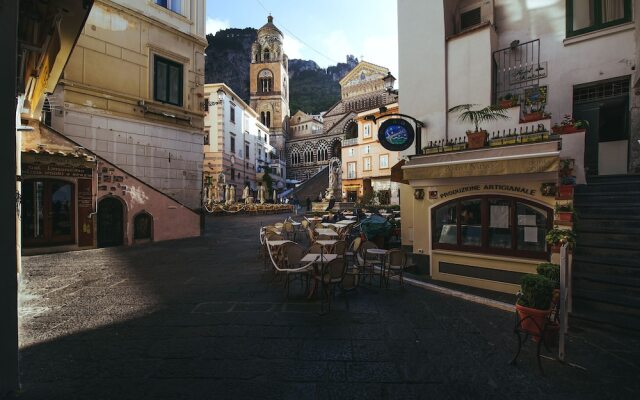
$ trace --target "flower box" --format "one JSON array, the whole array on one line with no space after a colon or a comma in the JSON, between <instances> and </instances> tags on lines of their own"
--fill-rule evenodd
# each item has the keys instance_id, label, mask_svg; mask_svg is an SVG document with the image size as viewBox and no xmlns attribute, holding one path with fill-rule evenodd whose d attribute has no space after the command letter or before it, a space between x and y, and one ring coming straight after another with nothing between
<instances>
[{"instance_id":1,"label":"flower box","mask_svg":"<svg viewBox=\"0 0 640 400\"><path fill-rule=\"evenodd\" d=\"M465 150L467 146L466 147L466 143L457 143L459 144L447 145L443 146L443 151L446 152L458 151Z\"/></svg>"},{"instance_id":2,"label":"flower box","mask_svg":"<svg viewBox=\"0 0 640 400\"><path fill-rule=\"evenodd\" d=\"M574 188L573 185L558 185L557 199L572 199L573 197Z\"/></svg>"},{"instance_id":3,"label":"flower box","mask_svg":"<svg viewBox=\"0 0 640 400\"><path fill-rule=\"evenodd\" d=\"M552 127L553 132L557 134L568 134L580 132L584 132L586 130L583 128L576 128L575 126L571 125L559 125Z\"/></svg>"},{"instance_id":4,"label":"flower box","mask_svg":"<svg viewBox=\"0 0 640 400\"><path fill-rule=\"evenodd\" d=\"M558 211L557 213L557 217L558 221L565 222L572 222L573 220L573 212L569 211Z\"/></svg>"},{"instance_id":5,"label":"flower box","mask_svg":"<svg viewBox=\"0 0 640 400\"><path fill-rule=\"evenodd\" d=\"M523 113L523 115L521 119L522 122L531 122L543 119L545 118L544 112L540 111L539 112L525 113Z\"/></svg>"},{"instance_id":6,"label":"flower box","mask_svg":"<svg viewBox=\"0 0 640 400\"><path fill-rule=\"evenodd\" d=\"M427 148L424 148L423 150L423 154L435 154L441 152L441 148L439 147L431 147Z\"/></svg>"}]
</instances>

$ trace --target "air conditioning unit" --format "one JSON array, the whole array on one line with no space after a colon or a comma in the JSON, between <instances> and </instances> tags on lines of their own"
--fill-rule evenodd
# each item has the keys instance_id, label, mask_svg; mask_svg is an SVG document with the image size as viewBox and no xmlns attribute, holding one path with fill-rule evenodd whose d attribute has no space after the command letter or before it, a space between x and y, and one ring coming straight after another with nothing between
<instances>
[{"instance_id":1,"label":"air conditioning unit","mask_svg":"<svg viewBox=\"0 0 640 400\"><path fill-rule=\"evenodd\" d=\"M488 21L493 23L494 17L494 13L493 0L484 0L480 1L476 0L472 0L468 1L463 1L460 3L457 20L458 33L474 27L480 24Z\"/></svg>"}]
</instances>

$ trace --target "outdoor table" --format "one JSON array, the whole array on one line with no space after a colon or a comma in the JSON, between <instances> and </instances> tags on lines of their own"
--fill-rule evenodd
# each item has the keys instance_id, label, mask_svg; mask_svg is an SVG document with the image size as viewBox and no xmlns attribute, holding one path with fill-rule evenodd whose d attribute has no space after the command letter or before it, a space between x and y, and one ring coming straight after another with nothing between
<instances>
[{"instance_id":1,"label":"outdoor table","mask_svg":"<svg viewBox=\"0 0 640 400\"><path fill-rule=\"evenodd\" d=\"M299 222L291 221L290 223L294 226L299 226L302 224Z\"/></svg>"},{"instance_id":2,"label":"outdoor table","mask_svg":"<svg viewBox=\"0 0 640 400\"><path fill-rule=\"evenodd\" d=\"M393 215L390 213L384 212L386 213L380 213L381 216L387 217Z\"/></svg>"},{"instance_id":3,"label":"outdoor table","mask_svg":"<svg viewBox=\"0 0 640 400\"><path fill-rule=\"evenodd\" d=\"M355 221L349 220L341 220L343 221L339 221L335 224L339 225L343 225L347 226L355 223Z\"/></svg>"},{"instance_id":4,"label":"outdoor table","mask_svg":"<svg viewBox=\"0 0 640 400\"><path fill-rule=\"evenodd\" d=\"M399 221L401 221L401 217L395 217L394 220Z\"/></svg>"},{"instance_id":5,"label":"outdoor table","mask_svg":"<svg viewBox=\"0 0 640 400\"><path fill-rule=\"evenodd\" d=\"M338 236L338 234L334 231L330 229L324 228L319 228L315 230L319 235L332 236Z\"/></svg>"},{"instance_id":6,"label":"outdoor table","mask_svg":"<svg viewBox=\"0 0 640 400\"><path fill-rule=\"evenodd\" d=\"M334 250L332 248L337 242L337 240L316 240L315 242L321 245L326 248L327 252L330 253Z\"/></svg>"},{"instance_id":7,"label":"outdoor table","mask_svg":"<svg viewBox=\"0 0 640 400\"><path fill-rule=\"evenodd\" d=\"M387 250L383 249L375 248L370 248L372 249L367 249L367 253L375 255L379 258L387 253ZM384 274L384 260L382 260L381 266L380 287L382 287L382 283Z\"/></svg>"},{"instance_id":8,"label":"outdoor table","mask_svg":"<svg viewBox=\"0 0 640 400\"><path fill-rule=\"evenodd\" d=\"M275 247L280 246L286 243L291 242L290 240L270 240L272 241L267 241L267 242L270 246Z\"/></svg>"},{"instance_id":9,"label":"outdoor table","mask_svg":"<svg viewBox=\"0 0 640 400\"><path fill-rule=\"evenodd\" d=\"M304 256L300 261L301 263L305 264L309 263L313 263L313 268L317 271L317 267L319 264L323 264L331 261L337 258L337 254L329 254L325 253L323 254L311 253ZM307 298L311 299L315 292L317 284L317 280L314 280L314 284L310 291L310 292Z\"/></svg>"},{"instance_id":10,"label":"outdoor table","mask_svg":"<svg viewBox=\"0 0 640 400\"><path fill-rule=\"evenodd\" d=\"M351 215L345 215L345 218L349 220L352 220L357 219L357 216Z\"/></svg>"}]
</instances>

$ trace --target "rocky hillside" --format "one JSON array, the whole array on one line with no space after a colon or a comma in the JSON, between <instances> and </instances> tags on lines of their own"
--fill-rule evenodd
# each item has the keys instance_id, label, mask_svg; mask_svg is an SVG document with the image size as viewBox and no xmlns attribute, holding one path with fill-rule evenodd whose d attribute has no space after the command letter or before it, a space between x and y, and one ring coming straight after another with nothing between
<instances>
[{"instance_id":1,"label":"rocky hillside","mask_svg":"<svg viewBox=\"0 0 640 400\"><path fill-rule=\"evenodd\" d=\"M206 50L205 77L206 83L224 82L248 103L249 97L249 75L250 53L251 46L256 37L256 30L252 28L239 29L231 28L217 32L215 35L206 35L209 45ZM309 113L318 113L327 109L340 99L340 89L338 81L348 73L359 61L353 56L346 56L346 63L339 63L326 69L320 68L315 61L294 59L289 60L290 95L290 106L292 114L299 110Z\"/></svg>"}]
</instances>

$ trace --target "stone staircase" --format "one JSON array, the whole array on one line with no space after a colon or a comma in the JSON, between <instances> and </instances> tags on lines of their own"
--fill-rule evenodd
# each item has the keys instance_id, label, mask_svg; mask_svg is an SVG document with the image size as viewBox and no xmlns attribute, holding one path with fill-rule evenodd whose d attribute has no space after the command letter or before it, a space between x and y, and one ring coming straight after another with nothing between
<instances>
[{"instance_id":1,"label":"stone staircase","mask_svg":"<svg viewBox=\"0 0 640 400\"><path fill-rule=\"evenodd\" d=\"M574 255L573 274L573 317L597 322L601 322L629 329L640 330L640 175L595 176L588 179L588 185L576 186L574 197L574 206L576 213L575 229L577 234L577 244Z\"/></svg>"},{"instance_id":2,"label":"stone staircase","mask_svg":"<svg viewBox=\"0 0 640 400\"><path fill-rule=\"evenodd\" d=\"M328 186L329 172L328 167L325 167L301 184L292 191L291 195L296 197L300 201L301 206L305 207L305 202L307 197L313 201L316 200L320 193L324 194Z\"/></svg>"}]
</instances>

